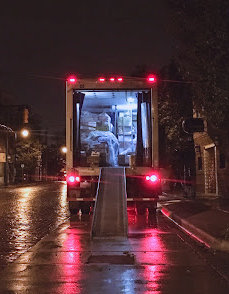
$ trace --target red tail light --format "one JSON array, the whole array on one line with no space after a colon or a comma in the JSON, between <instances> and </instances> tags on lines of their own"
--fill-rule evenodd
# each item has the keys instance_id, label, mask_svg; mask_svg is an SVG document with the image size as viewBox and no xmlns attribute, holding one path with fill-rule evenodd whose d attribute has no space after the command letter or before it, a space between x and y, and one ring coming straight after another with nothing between
<instances>
[{"instance_id":1,"label":"red tail light","mask_svg":"<svg viewBox=\"0 0 229 294\"><path fill-rule=\"evenodd\" d=\"M67 181L69 184L73 184L81 182L80 181L80 177L78 176L73 175L69 175L68 177L67 175Z\"/></svg>"},{"instance_id":2,"label":"red tail light","mask_svg":"<svg viewBox=\"0 0 229 294\"><path fill-rule=\"evenodd\" d=\"M115 78L111 77L110 80L112 82L116 81L115 80Z\"/></svg>"},{"instance_id":3,"label":"red tail light","mask_svg":"<svg viewBox=\"0 0 229 294\"><path fill-rule=\"evenodd\" d=\"M99 82L105 82L105 78L104 77L100 77L99 80Z\"/></svg>"},{"instance_id":4,"label":"red tail light","mask_svg":"<svg viewBox=\"0 0 229 294\"><path fill-rule=\"evenodd\" d=\"M158 183L160 180L159 176L156 174L151 174L153 175L148 175L146 176L146 180L151 182L154 183Z\"/></svg>"},{"instance_id":5,"label":"red tail light","mask_svg":"<svg viewBox=\"0 0 229 294\"><path fill-rule=\"evenodd\" d=\"M117 82L123 82L123 78L121 77L120 76L117 80L119 81Z\"/></svg>"}]
</instances>

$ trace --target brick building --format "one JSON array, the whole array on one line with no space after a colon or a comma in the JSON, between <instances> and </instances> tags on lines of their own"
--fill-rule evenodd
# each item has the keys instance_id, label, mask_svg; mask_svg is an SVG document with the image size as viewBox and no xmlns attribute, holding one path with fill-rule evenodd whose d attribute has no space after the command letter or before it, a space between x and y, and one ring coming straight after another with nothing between
<instances>
[{"instance_id":1,"label":"brick building","mask_svg":"<svg viewBox=\"0 0 229 294\"><path fill-rule=\"evenodd\" d=\"M222 131L213 128L205 122L205 131L202 133L194 133L195 154L196 164L196 189L197 195L206 196L219 196L225 198L229 198L229 154L228 150L229 144L228 135L228 131Z\"/></svg>"}]
</instances>

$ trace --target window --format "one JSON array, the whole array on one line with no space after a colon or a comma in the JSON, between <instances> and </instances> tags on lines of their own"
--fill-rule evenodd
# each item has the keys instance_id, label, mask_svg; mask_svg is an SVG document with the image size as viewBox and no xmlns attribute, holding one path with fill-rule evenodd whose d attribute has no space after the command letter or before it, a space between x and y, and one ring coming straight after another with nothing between
<instances>
[{"instance_id":1,"label":"window","mask_svg":"<svg viewBox=\"0 0 229 294\"><path fill-rule=\"evenodd\" d=\"M226 159L224 154L222 153L220 153L219 158L219 168L223 169L224 168L226 167Z\"/></svg>"},{"instance_id":2,"label":"window","mask_svg":"<svg viewBox=\"0 0 229 294\"><path fill-rule=\"evenodd\" d=\"M198 170L202 170L202 157L198 157Z\"/></svg>"}]
</instances>

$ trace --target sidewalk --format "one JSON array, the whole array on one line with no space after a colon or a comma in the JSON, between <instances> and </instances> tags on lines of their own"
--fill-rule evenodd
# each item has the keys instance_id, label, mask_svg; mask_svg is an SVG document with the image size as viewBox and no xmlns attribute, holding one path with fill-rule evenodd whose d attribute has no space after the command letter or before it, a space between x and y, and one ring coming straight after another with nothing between
<instances>
[{"instance_id":1,"label":"sidewalk","mask_svg":"<svg viewBox=\"0 0 229 294\"><path fill-rule=\"evenodd\" d=\"M164 215L170 219L179 226L185 231L193 237L208 247L214 250L226 251L229 252L229 204L228 200L212 199L214 200L199 198L201 199L189 200L184 199L173 203L174 202L161 203L162 207L161 211Z\"/></svg>"}]
</instances>

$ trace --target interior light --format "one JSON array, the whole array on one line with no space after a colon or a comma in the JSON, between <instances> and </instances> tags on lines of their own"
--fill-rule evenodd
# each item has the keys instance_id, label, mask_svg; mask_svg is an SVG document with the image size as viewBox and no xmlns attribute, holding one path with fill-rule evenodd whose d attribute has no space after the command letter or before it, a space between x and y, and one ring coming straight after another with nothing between
<instances>
[{"instance_id":1,"label":"interior light","mask_svg":"<svg viewBox=\"0 0 229 294\"><path fill-rule=\"evenodd\" d=\"M116 106L116 109L120 111L124 111L127 110L125 111L132 110L137 110L137 105L136 103L133 103L129 104L121 104ZM112 106L112 110L115 110L115 106Z\"/></svg>"},{"instance_id":2,"label":"interior light","mask_svg":"<svg viewBox=\"0 0 229 294\"><path fill-rule=\"evenodd\" d=\"M128 103L133 103L135 100L136 99L132 97L128 97L127 100Z\"/></svg>"},{"instance_id":3,"label":"interior light","mask_svg":"<svg viewBox=\"0 0 229 294\"><path fill-rule=\"evenodd\" d=\"M104 77L100 77L99 80L101 82L105 82L105 78Z\"/></svg>"},{"instance_id":4,"label":"interior light","mask_svg":"<svg viewBox=\"0 0 229 294\"><path fill-rule=\"evenodd\" d=\"M149 81L147 82L154 83L156 82L156 76L154 75L149 75L147 79Z\"/></svg>"},{"instance_id":5,"label":"interior light","mask_svg":"<svg viewBox=\"0 0 229 294\"><path fill-rule=\"evenodd\" d=\"M77 80L75 76L70 76L67 80L68 82L72 84L76 83Z\"/></svg>"},{"instance_id":6,"label":"interior light","mask_svg":"<svg viewBox=\"0 0 229 294\"><path fill-rule=\"evenodd\" d=\"M117 82L123 82L123 78L121 77L120 76L117 80L119 81Z\"/></svg>"},{"instance_id":7,"label":"interior light","mask_svg":"<svg viewBox=\"0 0 229 294\"><path fill-rule=\"evenodd\" d=\"M110 80L112 82L116 81L115 80L115 78L111 77Z\"/></svg>"}]
</instances>

